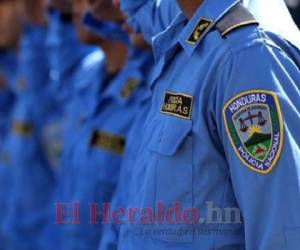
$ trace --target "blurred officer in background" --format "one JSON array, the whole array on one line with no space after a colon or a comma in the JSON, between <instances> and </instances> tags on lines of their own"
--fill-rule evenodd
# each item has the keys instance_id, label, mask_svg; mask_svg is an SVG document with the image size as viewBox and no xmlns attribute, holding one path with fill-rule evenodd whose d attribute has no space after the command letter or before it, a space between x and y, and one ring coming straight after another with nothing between
<instances>
[{"instance_id":1,"label":"blurred officer in background","mask_svg":"<svg viewBox=\"0 0 300 250\"><path fill-rule=\"evenodd\" d=\"M78 81L77 76L77 72L81 70L83 63L89 56L94 54L99 57L99 50L95 47L82 44L78 39L75 28L73 24L71 9L71 1L50 1L48 12L48 31L46 44L48 57L50 66L50 86L49 90L52 94L53 100L56 106L56 115L50 123L45 128L43 135L48 159L52 166L58 169L59 174L66 175L62 172L69 170L60 167L67 165L60 162L65 159L66 155L67 144L72 143L71 137L74 135L74 130L70 128L76 124L75 118L79 116L78 111L72 102L75 93L77 89L76 86Z\"/></svg>"},{"instance_id":2,"label":"blurred officer in background","mask_svg":"<svg viewBox=\"0 0 300 250\"><path fill-rule=\"evenodd\" d=\"M14 87L17 95L17 102L15 105L12 116L12 122L8 145L12 161L13 179L12 190L10 194L9 210L4 223L5 236L8 242L7 249L38 249L37 242L37 238L42 226L47 221L45 210L53 189L54 181L54 174L46 160L42 145L42 131L52 110L49 94L47 90L49 82L49 70L45 44L45 40L47 32L45 10L45 1L41 0L37 1L28 0L22 2L25 13L23 30L19 50L17 74L17 80Z\"/></svg>"},{"instance_id":3,"label":"blurred officer in background","mask_svg":"<svg viewBox=\"0 0 300 250\"><path fill-rule=\"evenodd\" d=\"M101 208L103 203L110 202L119 178L119 174L129 130L137 113L140 109L140 105L147 87L146 83L152 64L152 55L151 51L141 37L134 37L135 47L129 46L129 38L121 29L119 22L122 18L121 13L110 1L100 3L96 11L101 10L101 17L97 20L92 16L95 11L95 4L90 5L92 12L84 15L88 8L87 1L83 0L73 1L75 23L80 35L83 28L82 17L88 29L99 35L97 42L104 52L105 60L102 68L102 76L94 79L89 86L97 95L96 102L93 110L88 109L89 113L86 113L82 120L82 126L78 131L78 139L72 146L72 157L69 162L71 173L71 202L75 201L79 203L79 216L80 224L62 226L62 249L97 249L102 233L102 216L97 217L97 221L91 222L90 219L92 207L97 211ZM90 99L94 96L91 92ZM91 202L95 204L90 207Z\"/></svg>"},{"instance_id":4,"label":"blurred officer in background","mask_svg":"<svg viewBox=\"0 0 300 250\"><path fill-rule=\"evenodd\" d=\"M11 180L12 182L11 173L10 156L6 150L7 144L7 136L9 132L11 111L13 107L15 99L12 87L15 80L16 72L17 46L21 33L21 24L22 10L21 1L16 0L14 1L0 1L0 35L1 33L0 42L0 184L0 208L1 206L0 215L0 234L1 250L6 245L3 236L3 220L6 215L7 209L7 204L10 194Z\"/></svg>"},{"instance_id":5,"label":"blurred officer in background","mask_svg":"<svg viewBox=\"0 0 300 250\"><path fill-rule=\"evenodd\" d=\"M257 21L238 1L230 0L223 1L211 0L198 1L176 0L182 11L165 31L153 38L154 55L157 61L152 80L153 98L143 133L143 145L137 155L133 177L135 187L134 196L129 199L128 208L140 208L136 214L136 223L122 226L119 249L222 249L296 249L300 243L300 223L298 213L300 208L299 177L299 124L299 87L300 77L298 64L285 50L274 43L267 33L257 27ZM142 209L151 208L157 213L157 202L163 204L162 213L179 201L180 211L189 211L179 217L163 217L145 220ZM240 210L239 217L228 220L221 214L229 208ZM137 1L123 0L121 6L139 7L147 1Z\"/></svg>"},{"instance_id":6,"label":"blurred officer in background","mask_svg":"<svg viewBox=\"0 0 300 250\"><path fill-rule=\"evenodd\" d=\"M300 27L300 0L285 0L286 3L295 21L298 26L299 29Z\"/></svg>"},{"instance_id":7,"label":"blurred officer in background","mask_svg":"<svg viewBox=\"0 0 300 250\"><path fill-rule=\"evenodd\" d=\"M87 113L91 111L95 105L97 93L97 84L93 84L101 77L101 66L103 63L103 53L92 43L95 39L80 31L80 38L84 41L88 38L89 45L84 44L78 39L77 32L73 23L73 18L71 1L51 1L48 13L49 19L49 28L47 40L47 45L50 68L51 92L57 107L57 115L49 125L45 131L45 141L48 146L47 151L48 158L52 166L57 167L57 184L48 211L49 219L47 224L43 231L43 235L40 240L42 249L52 249L58 246L60 231L62 225L55 225L55 202L68 202L70 199L70 180L73 173L70 165L72 148L78 135L78 130L81 125L81 121Z\"/></svg>"},{"instance_id":8,"label":"blurred officer in background","mask_svg":"<svg viewBox=\"0 0 300 250\"><path fill-rule=\"evenodd\" d=\"M9 120L10 112L13 106L14 96L12 86L15 79L15 73L17 53L17 46L21 33L21 15L22 9L20 1L14 0L16 1L0 1L0 30L1 34L0 41L0 146L3 142L4 138L8 131L9 127ZM18 17L16 20L16 15Z\"/></svg>"}]
</instances>

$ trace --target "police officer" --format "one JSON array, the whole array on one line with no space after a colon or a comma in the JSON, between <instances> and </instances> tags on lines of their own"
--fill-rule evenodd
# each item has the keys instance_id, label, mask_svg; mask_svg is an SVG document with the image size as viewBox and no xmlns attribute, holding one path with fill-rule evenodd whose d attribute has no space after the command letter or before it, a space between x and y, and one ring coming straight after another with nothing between
<instances>
[{"instance_id":1,"label":"police officer","mask_svg":"<svg viewBox=\"0 0 300 250\"><path fill-rule=\"evenodd\" d=\"M0 31L1 35L0 42L0 181L1 185L0 190L0 205L1 209L0 214L0 239L2 248L4 248L6 243L4 238L2 229L3 221L6 215L7 209L7 205L9 197L12 178L11 179L10 156L7 151L7 140L9 129L11 112L15 101L15 97L12 88L16 73L17 46L21 31L21 18L15 18L22 16L21 3L20 1L0 1Z\"/></svg>"},{"instance_id":2,"label":"police officer","mask_svg":"<svg viewBox=\"0 0 300 250\"><path fill-rule=\"evenodd\" d=\"M211 0L197 1L177 0L183 12L179 15L167 29L153 40L153 48L157 62L152 79L153 98L152 103L143 132L143 143L137 154L134 177L135 196L130 197L128 208L137 208L134 221L122 226L119 249L296 249L300 242L299 219L298 212L300 207L299 180L299 101L299 68L286 52L273 42L263 30L259 28L256 19L237 1L231 0L221 1Z\"/></svg>"},{"instance_id":3,"label":"police officer","mask_svg":"<svg viewBox=\"0 0 300 250\"><path fill-rule=\"evenodd\" d=\"M1 14L0 27L1 33L2 35L0 39L0 140L2 144L4 137L7 133L9 118L8 119L12 105L14 99L11 86L15 76L16 52L17 45L20 35L21 26L21 22L20 18L15 21L15 15L20 15L21 10L19 1L1 1L0 10ZM14 25L13 29L10 25Z\"/></svg>"},{"instance_id":4,"label":"police officer","mask_svg":"<svg viewBox=\"0 0 300 250\"><path fill-rule=\"evenodd\" d=\"M133 122L127 137L127 141L126 145L119 178L116 190L113 196L111 204L111 209L123 208L126 207L127 201L131 191L131 183L128 178L132 174L132 169L141 140L143 132L140 128L144 126L145 118L145 113L147 113L150 108L151 104L151 92L149 84L150 82L151 73L147 73L149 74L145 74L145 80L146 86L144 90L140 93L141 97L141 102L139 106L139 110L137 111ZM101 240L98 249L100 250L104 250L108 249L112 250L118 248L119 226L115 223L112 222L107 225L103 225L103 230ZM135 47L144 50L149 50L141 34L136 33L127 25L123 24L123 28L128 32L130 39L131 43ZM99 14L95 8L95 15Z\"/></svg>"},{"instance_id":5,"label":"police officer","mask_svg":"<svg viewBox=\"0 0 300 250\"><path fill-rule=\"evenodd\" d=\"M8 240L7 249L37 249L37 238L42 225L45 221L45 209L53 188L54 180L54 175L46 161L41 145L41 132L49 112L48 97L46 90L49 74L45 48L46 22L44 13L45 5L44 1L29 1L23 2L25 10L25 22L21 39L17 73L17 80L15 86L17 97L17 102L15 105L12 116L11 131L8 140L8 145L13 173L12 190L10 194L9 210L4 222L5 237ZM37 190L43 190L43 192L37 192Z\"/></svg>"},{"instance_id":6,"label":"police officer","mask_svg":"<svg viewBox=\"0 0 300 250\"><path fill-rule=\"evenodd\" d=\"M145 81L151 65L152 54L150 50L144 50L137 48L131 48L127 49L129 40L123 33L120 27L111 22L120 20L121 14L119 10L113 7L109 1L107 6L101 3L101 20L93 19L91 15L84 22L91 29L101 35L99 43L105 55L105 65L106 77L95 80L93 84L100 84L98 99L93 111L84 118L82 128L78 130L78 140L73 144L72 153L73 157L69 163L72 173L71 192L73 200L79 203L78 217L81 224L64 226L62 242L62 249L97 249L102 232L101 215L94 221L90 221L90 212L95 215L104 202L110 202L117 183L124 152L127 141L127 135L137 111L139 111L140 105L146 85ZM78 15L82 17L87 6L85 1L75 1L74 6ZM136 37L136 43L144 48L146 44ZM91 4L93 14L95 10ZM111 39L106 40L106 35ZM111 33L118 30L118 33Z\"/></svg>"},{"instance_id":7,"label":"police officer","mask_svg":"<svg viewBox=\"0 0 300 250\"><path fill-rule=\"evenodd\" d=\"M48 13L49 19L49 27L47 39L47 46L50 69L51 92L57 107L57 112L55 117L53 117L52 122L48 123L44 132L44 140L48 146L48 159L56 169L57 177L57 181L54 194L49 204L48 213L49 218L47 224L43 230L43 235L40 240L41 249L51 249L59 247L62 225L55 225L55 203L60 202L65 202L70 200L70 188L69 181L72 176L72 170L70 166L72 148L78 135L78 131L85 116L94 109L99 85L95 84L102 76L102 66L104 63L102 51L94 46L95 38L89 34L75 28L73 21L72 6L70 1L51 1ZM89 45L83 44L87 40Z\"/></svg>"}]
</instances>

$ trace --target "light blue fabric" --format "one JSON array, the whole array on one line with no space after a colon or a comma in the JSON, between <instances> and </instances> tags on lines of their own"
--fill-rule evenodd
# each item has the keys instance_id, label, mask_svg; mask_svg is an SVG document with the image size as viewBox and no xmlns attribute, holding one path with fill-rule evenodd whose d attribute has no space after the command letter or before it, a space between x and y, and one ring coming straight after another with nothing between
<instances>
[{"instance_id":1,"label":"light blue fabric","mask_svg":"<svg viewBox=\"0 0 300 250\"><path fill-rule=\"evenodd\" d=\"M10 191L12 178L11 177L11 172L10 157L7 152L7 138L9 133L9 129L11 120L11 112L13 108L15 101L15 96L11 87L13 82L15 81L16 72L15 72L17 56L15 51L7 49L0 52L0 79L1 83L0 92L0 181L1 185L0 190L0 205L1 209L0 214L0 240L5 247L5 240L3 236L4 234L2 230L3 221L6 215L7 211L7 205L9 198Z\"/></svg>"},{"instance_id":2,"label":"light blue fabric","mask_svg":"<svg viewBox=\"0 0 300 250\"><path fill-rule=\"evenodd\" d=\"M111 203L111 210L121 208L126 208L128 204L128 200L131 195L134 195L132 187L132 183L129 178L134 172L133 166L135 166L136 155L138 151L139 152L143 135L143 129L141 129L145 124L145 118L147 113L150 109L151 105L151 93L150 88L145 90L143 94L143 99L141 102L140 109L137 113L127 138L127 143L123 161L122 164L119 181ZM113 250L118 249L119 237L120 226L114 223L110 223L107 225L103 225L103 231L101 239L98 250ZM148 83L150 82L148 78Z\"/></svg>"},{"instance_id":3,"label":"light blue fabric","mask_svg":"<svg viewBox=\"0 0 300 250\"><path fill-rule=\"evenodd\" d=\"M70 83L73 83L76 70L79 66L83 57L84 57L95 49L89 46L85 46L78 40L75 28L73 24L69 22L62 20L60 12L55 9L50 9L48 13L49 21L49 25L46 42L48 54L47 55L49 59L51 87L58 102L63 102L70 97L73 90Z\"/></svg>"},{"instance_id":4,"label":"light blue fabric","mask_svg":"<svg viewBox=\"0 0 300 250\"><path fill-rule=\"evenodd\" d=\"M179 202L181 210L196 208L200 215L198 222L190 223L181 220L177 223L170 223L166 218L147 224L140 209L133 224L126 221L120 232L119 250L147 249L151 250L178 249L206 250L213 249L227 250L261 249L288 250L297 249L300 243L300 221L298 213L300 206L300 157L300 143L299 139L300 127L300 70L284 48L279 47L276 41L254 24L238 28L230 32L223 38L214 26L230 8L240 1L230 0L211 0L203 2L191 19L187 20L183 14L179 15L170 27L156 37L153 42L156 65L152 78L153 98L143 130L142 146L136 153L136 159L131 176L132 190L126 208L151 208L158 213L157 202L163 203L164 210L174 207L174 202ZM233 101L238 99L241 93L247 96L247 92L252 93L263 93L267 107L273 110L272 117L260 123L262 127L268 122L273 124L274 138L283 143L281 152L279 146L274 143L273 148L277 154L277 161L270 156L270 160L275 164L272 170L269 164L249 167L251 156L244 154L238 158L239 152L231 142L232 126L226 131L226 124L233 109ZM235 217L228 222L224 214L228 208L235 210L235 216L239 209L241 218ZM212 21L209 26L198 26L201 18ZM282 114L283 135L275 132L280 130L280 114ZM280 107L274 112L274 103L277 98ZM261 106L249 105L249 113ZM234 113L242 118L245 110L239 109L240 113ZM188 42L193 33L196 41ZM196 31L204 33L199 38ZM275 113L279 118L276 124ZM221 213L221 220L216 216Z\"/></svg>"},{"instance_id":5,"label":"light blue fabric","mask_svg":"<svg viewBox=\"0 0 300 250\"><path fill-rule=\"evenodd\" d=\"M73 158L70 163L73 170L73 180L71 180L71 193L72 201L79 202L80 206L79 216L80 220L80 225L67 225L64 231L65 236L62 249L97 249L103 230L101 222L101 215L99 218L99 224L93 225L89 224L90 220L89 203L97 203L100 210L103 203L110 202L118 182L123 156L123 148L127 142L128 133L131 127L136 115L140 110L141 101L147 88L145 80L150 71L152 63L150 51L140 52L142 51L132 50L129 55L128 61L123 69L109 81L107 86L100 95L96 108L90 115L83 126L78 133L80 135L75 143L73 143ZM93 143L92 139L95 132L108 137L108 140L111 146ZM135 86L125 94L129 83L134 81Z\"/></svg>"},{"instance_id":6,"label":"light blue fabric","mask_svg":"<svg viewBox=\"0 0 300 250\"><path fill-rule=\"evenodd\" d=\"M54 173L46 161L41 142L41 131L46 121L47 115L51 114L52 108L49 101L49 94L46 90L49 82L49 71L45 45L46 28L27 25L24 29L21 40L18 60L17 77L14 87L17 94L17 99L12 112L10 132L6 140L6 152L9 158L12 171L12 175L10 197L8 204L8 212L3 225L6 240L8 241L7 249L37 249L37 239L43 224L47 218L45 213L54 185Z\"/></svg>"},{"instance_id":7,"label":"light blue fabric","mask_svg":"<svg viewBox=\"0 0 300 250\"><path fill-rule=\"evenodd\" d=\"M77 37L74 25L70 22L63 21L60 14L57 10L53 9L49 11L49 30L47 36L47 42L48 56L50 60L50 85L48 90L56 106L56 114L50 117L49 121L44 128L43 137L44 144L48 145L47 158L51 165L56 167L57 179L55 190L48 207L48 220L42 234L42 236L39 240L41 249L59 249L61 242L60 233L61 225L55 225L55 202L69 201L69 180L72 176L72 170L70 167L70 148L78 136L77 131L80 126L81 120L86 112L90 111L94 104L97 93L97 81L102 77L101 66L103 63L103 53L98 49L94 47L85 45L80 42Z\"/></svg>"},{"instance_id":8,"label":"light blue fabric","mask_svg":"<svg viewBox=\"0 0 300 250\"><path fill-rule=\"evenodd\" d=\"M10 114L15 98L12 87L13 83L15 80L16 71L15 73L16 63L16 58L17 60L16 52L12 50L2 50L0 53L0 82L1 80L0 89L0 144L4 137L7 134L7 130L9 126L9 118Z\"/></svg>"}]
</instances>

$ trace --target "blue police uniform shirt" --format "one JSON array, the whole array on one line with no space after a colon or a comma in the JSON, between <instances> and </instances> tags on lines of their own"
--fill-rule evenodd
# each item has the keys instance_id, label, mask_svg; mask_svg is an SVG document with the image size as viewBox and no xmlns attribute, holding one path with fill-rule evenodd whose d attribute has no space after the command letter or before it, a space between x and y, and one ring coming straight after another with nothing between
<instances>
[{"instance_id":1,"label":"blue police uniform shirt","mask_svg":"<svg viewBox=\"0 0 300 250\"><path fill-rule=\"evenodd\" d=\"M1 73L5 79L6 81L6 86L13 90L13 87L16 75L16 66L17 62L18 50L16 49L4 49L0 51L0 67Z\"/></svg>"},{"instance_id":2,"label":"blue police uniform shirt","mask_svg":"<svg viewBox=\"0 0 300 250\"><path fill-rule=\"evenodd\" d=\"M49 9L48 13L49 19L49 25L46 43L47 45L48 55L50 67L50 78L53 91L58 103L64 103L64 101L70 97L73 90L71 86L74 81L75 73L78 67L79 69L83 58L89 53L95 50L93 47L84 45L79 41L73 23L62 19L61 13L55 9Z\"/></svg>"},{"instance_id":3,"label":"blue police uniform shirt","mask_svg":"<svg viewBox=\"0 0 300 250\"><path fill-rule=\"evenodd\" d=\"M6 134L8 127L9 115L14 102L14 94L11 86L15 76L16 56L16 52L11 49L1 50L0 53L0 135L1 141Z\"/></svg>"},{"instance_id":4,"label":"blue police uniform shirt","mask_svg":"<svg viewBox=\"0 0 300 250\"><path fill-rule=\"evenodd\" d=\"M60 232L61 225L55 225L51 222L55 221L55 208L53 204L59 201L69 201L69 179L71 178L70 159L70 147L75 142L78 135L77 132L81 124L81 119L93 108L97 92L96 89L98 85L97 82L102 76L101 66L103 63L103 55L102 51L92 46L88 46L81 43L77 37L74 25L70 22L62 20L60 13L54 9L49 10L50 23L46 42L48 50L48 56L50 60L50 80L51 84L49 91L57 106L56 113L51 122L46 124L43 135L44 139L48 146L48 158L57 169L56 174L57 180L54 194L52 198L53 203L49 204L48 215L51 219L44 228L40 242L43 249L48 249L59 248L61 243Z\"/></svg>"},{"instance_id":5,"label":"blue police uniform shirt","mask_svg":"<svg viewBox=\"0 0 300 250\"><path fill-rule=\"evenodd\" d=\"M146 87L145 84L145 78L149 71L152 56L150 52L145 52L133 50L129 54L129 58L125 67L108 83L107 87L102 93L95 110L87 120L79 133L78 141L73 146L73 158L71 162L73 171L72 200L79 202L80 208L79 212L80 224L76 225L68 226L65 231L65 237L63 249L90 249L97 248L102 232L101 215L97 224L93 225L89 224L89 203L97 203L97 209L101 209L103 203L111 201L114 192L119 178L119 174L129 130L136 115L140 108L140 102Z\"/></svg>"},{"instance_id":6,"label":"blue police uniform shirt","mask_svg":"<svg viewBox=\"0 0 300 250\"><path fill-rule=\"evenodd\" d=\"M15 73L16 63L16 51L10 49L0 50L0 149L4 142L5 138L8 133L9 129L11 111L15 100L15 96L12 87L15 80L16 72Z\"/></svg>"},{"instance_id":7,"label":"blue police uniform shirt","mask_svg":"<svg viewBox=\"0 0 300 250\"><path fill-rule=\"evenodd\" d=\"M260 29L254 24L238 28L222 37L215 24L239 1L230 0L220 1L204 1L189 21L183 15L179 16L168 29L157 37L154 42L154 52L157 62L152 79L153 99L144 129L143 144L138 153L133 175L134 195L129 200L128 208L153 208L158 214L157 202L163 204L162 212L179 204L180 210L184 211L180 218L168 218L164 216L153 221L141 211L137 212L135 223L128 223L121 226L119 249L225 249L296 249L300 242L300 223L298 212L300 207L299 184L299 108L299 69L293 60Z\"/></svg>"},{"instance_id":8,"label":"blue police uniform shirt","mask_svg":"<svg viewBox=\"0 0 300 250\"><path fill-rule=\"evenodd\" d=\"M98 49L92 46L88 46L83 44L79 41L73 24L69 22L65 22L61 20L59 11L51 10L50 15L51 20L49 33L47 39L47 47L49 48L50 66L50 75L52 86L53 95L57 98L56 102L61 106L59 117L63 118L62 122L62 131L60 131L61 145L60 153L61 157L58 163L59 169L59 175L65 175L68 171L68 160L69 162L68 150L72 144L74 136L77 136L75 132L83 112L87 112L94 107L95 97L92 96L96 94L95 87L99 86L93 83L98 77L102 77L101 65L103 64L103 53ZM58 187L63 193L64 190L59 183ZM64 182L59 176L58 179Z\"/></svg>"},{"instance_id":9,"label":"blue police uniform shirt","mask_svg":"<svg viewBox=\"0 0 300 250\"><path fill-rule=\"evenodd\" d=\"M104 65L104 57L102 51L96 51L87 55L83 59L77 72L75 73L73 86L74 90L68 105L67 110L64 138L62 157L59 169L59 180L57 190L58 193L55 197L56 201L69 201L71 197L70 188L70 183L73 177L72 166L70 163L72 161L73 153L73 148L80 137L80 133L78 133L83 125L85 120L89 117L94 110L98 102L98 98L101 98L99 91L103 82L108 78Z\"/></svg>"},{"instance_id":10,"label":"blue police uniform shirt","mask_svg":"<svg viewBox=\"0 0 300 250\"><path fill-rule=\"evenodd\" d=\"M103 51L99 50L90 53L85 56L79 66L77 72L74 72L73 94L71 94L67 109L64 137L63 142L64 140L62 155L59 165L56 190L53 199L53 204L58 203L69 203L72 198L71 194L72 188L72 181L76 172L72 165L74 152L74 145L77 145L81 137L81 133L80 132L86 120L94 111L98 102L98 98L101 98L100 91L101 87L105 82L108 77L108 75L105 68ZM62 249L67 238L64 235L65 225L54 225L53 223L49 223L43 234L42 243L43 249L51 249L55 248ZM50 206L49 216L51 221L55 221L55 207Z\"/></svg>"},{"instance_id":11,"label":"blue police uniform shirt","mask_svg":"<svg viewBox=\"0 0 300 250\"><path fill-rule=\"evenodd\" d=\"M41 131L47 115L51 109L48 102L48 94L45 90L48 83L49 72L45 51L45 39L47 28L29 25L24 27L24 31L21 38L20 51L18 60L17 79L14 87L18 97L12 115L11 130L7 140L7 146L11 160L12 172L13 177L9 205L9 210L4 222L5 236L9 242L7 249L33 249L37 247L36 237L46 219L45 213L45 209L51 195L54 183L54 174L47 163L41 145ZM42 193L36 192L43 189Z\"/></svg>"},{"instance_id":12,"label":"blue police uniform shirt","mask_svg":"<svg viewBox=\"0 0 300 250\"><path fill-rule=\"evenodd\" d=\"M64 165L59 162L64 158L63 153L64 148L67 147L66 143L68 143L70 135L68 130L69 114L72 110L70 99L71 99L74 91L76 72L80 70L82 62L87 55L95 51L94 47L83 45L78 39L74 25L70 21L62 20L62 15L55 9L49 9L48 13L49 19L49 24L46 41L47 53L50 70L49 72L50 82L48 89L52 99L52 103L56 106L53 115L49 117L49 120L43 131L43 144L47 158L51 165L53 167L57 168L62 165Z\"/></svg>"},{"instance_id":13,"label":"blue police uniform shirt","mask_svg":"<svg viewBox=\"0 0 300 250\"><path fill-rule=\"evenodd\" d=\"M125 208L129 199L131 190L131 183L128 182L128 177L131 176L134 170L133 167L135 165L136 155L139 149L143 135L143 130L139 128L142 128L145 122L145 115L151 107L151 93L150 86L148 86L150 82L151 71L152 67L147 68L148 73L145 77L145 81L147 85L142 94L141 92L141 101L139 110L137 112L133 123L128 134L126 146L121 168L120 175L114 195L111 204L111 209L121 208ZM114 223L110 223L107 225L103 225L103 230L101 239L98 250L110 249L108 250L118 249L119 232L120 226Z\"/></svg>"},{"instance_id":14,"label":"blue police uniform shirt","mask_svg":"<svg viewBox=\"0 0 300 250\"><path fill-rule=\"evenodd\" d=\"M11 184L12 177L11 179L10 157L7 151L7 140L11 118L10 118L12 109L15 101L15 97L11 87L12 83L15 79L15 72L17 55L16 57L16 51L10 49L0 50L0 181L1 185L0 190L0 205L1 209L0 214L0 239L4 247L5 245L5 240L3 237L4 233L2 230L3 221L6 216Z\"/></svg>"},{"instance_id":15,"label":"blue police uniform shirt","mask_svg":"<svg viewBox=\"0 0 300 250\"><path fill-rule=\"evenodd\" d=\"M180 11L180 10L175 0L141 0L137 1L129 0L121 0L121 9L127 13L129 17L127 21L134 30L143 34L148 43L152 45L152 39L153 37L167 28Z\"/></svg>"}]
</instances>

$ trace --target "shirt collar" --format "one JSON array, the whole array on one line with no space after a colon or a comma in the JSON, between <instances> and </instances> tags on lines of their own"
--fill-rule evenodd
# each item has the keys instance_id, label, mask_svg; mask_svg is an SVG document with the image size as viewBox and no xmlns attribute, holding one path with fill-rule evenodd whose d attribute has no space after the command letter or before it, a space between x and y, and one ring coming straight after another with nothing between
<instances>
[{"instance_id":1,"label":"shirt collar","mask_svg":"<svg viewBox=\"0 0 300 250\"><path fill-rule=\"evenodd\" d=\"M167 28L167 29L152 38L152 43L154 58L156 62L157 63L160 58L168 51L173 48L178 44L178 40L177 38L180 33L181 30L184 29L186 22L188 21L185 15L181 12L177 14L177 15L173 21Z\"/></svg>"},{"instance_id":2,"label":"shirt collar","mask_svg":"<svg viewBox=\"0 0 300 250\"><path fill-rule=\"evenodd\" d=\"M201 42L205 36L226 13L235 5L242 0L204 0L203 2L196 11L192 18L188 20L184 13L180 12L175 18L171 24L167 28L167 29L155 36L152 40L154 57L156 62L157 63L161 57L168 56L168 51L171 55L174 52L177 45L180 44L186 53L190 56L198 46ZM202 34L195 40L194 44L188 41L191 36L200 24L201 26L201 20L204 20L205 28L198 34Z\"/></svg>"},{"instance_id":3,"label":"shirt collar","mask_svg":"<svg viewBox=\"0 0 300 250\"><path fill-rule=\"evenodd\" d=\"M179 40L178 41L181 45L186 53L190 56L199 45L203 39L211 30L215 25L228 11L230 9L242 0L204 0L203 2L196 11L193 16L188 22L183 30L179 36Z\"/></svg>"}]
</instances>

